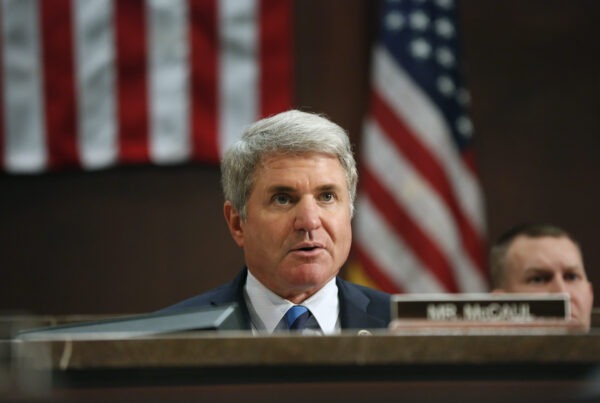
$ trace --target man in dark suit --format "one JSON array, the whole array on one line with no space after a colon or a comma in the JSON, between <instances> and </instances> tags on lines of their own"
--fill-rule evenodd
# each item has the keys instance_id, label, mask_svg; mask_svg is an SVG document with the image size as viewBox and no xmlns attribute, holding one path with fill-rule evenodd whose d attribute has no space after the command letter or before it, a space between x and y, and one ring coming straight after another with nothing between
<instances>
[{"instance_id":1,"label":"man in dark suit","mask_svg":"<svg viewBox=\"0 0 600 403\"><path fill-rule=\"evenodd\" d=\"M344 329L385 328L390 320L390 295L341 280L336 276L349 255L352 237L350 220L353 214L357 180L357 172L348 137L341 127L318 115L297 111L288 111L254 123L224 155L221 166L223 190L225 195L224 213L232 238L244 251L246 266L234 281L168 308L173 310L237 302L242 309L247 329L266 333L290 329L300 330L304 333L331 334Z\"/></svg>"}]
</instances>

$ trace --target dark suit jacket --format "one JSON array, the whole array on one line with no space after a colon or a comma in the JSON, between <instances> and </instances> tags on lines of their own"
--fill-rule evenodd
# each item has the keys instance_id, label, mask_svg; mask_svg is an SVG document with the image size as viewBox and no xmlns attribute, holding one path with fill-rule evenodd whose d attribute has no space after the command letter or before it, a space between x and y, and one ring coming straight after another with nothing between
<instances>
[{"instance_id":1,"label":"dark suit jacket","mask_svg":"<svg viewBox=\"0 0 600 403\"><path fill-rule=\"evenodd\" d=\"M340 321L342 329L364 329L385 328L390 322L390 294L348 282L336 277L340 308ZM203 306L215 306L235 302L240 306L245 324L245 329L251 330L250 315L243 296L243 290L247 275L247 268L245 267L232 282L208 291L164 309L160 312L174 311L184 309L197 308Z\"/></svg>"}]
</instances>

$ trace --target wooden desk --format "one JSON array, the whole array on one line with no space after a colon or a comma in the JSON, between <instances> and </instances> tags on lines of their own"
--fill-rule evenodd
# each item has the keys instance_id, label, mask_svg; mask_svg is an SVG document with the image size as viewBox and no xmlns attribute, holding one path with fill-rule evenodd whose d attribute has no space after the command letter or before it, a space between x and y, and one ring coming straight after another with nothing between
<instances>
[{"instance_id":1,"label":"wooden desk","mask_svg":"<svg viewBox=\"0 0 600 403\"><path fill-rule=\"evenodd\" d=\"M14 341L10 343L14 385L4 394L10 397L30 394L50 400L109 399L171 401L175 400L236 401L380 401L384 399L395 401L481 401L490 402L511 401L600 401L600 334L593 331L588 334L554 335L510 334L454 334L396 335L385 332L360 337L352 333L319 337L284 335L256 337L241 333L194 333L133 339L91 338L62 340Z\"/></svg>"}]
</instances>

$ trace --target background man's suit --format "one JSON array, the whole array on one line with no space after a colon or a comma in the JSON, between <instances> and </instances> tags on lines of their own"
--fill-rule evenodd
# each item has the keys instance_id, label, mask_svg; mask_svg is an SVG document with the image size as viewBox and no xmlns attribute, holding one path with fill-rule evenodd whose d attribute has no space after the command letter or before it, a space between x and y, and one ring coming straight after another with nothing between
<instances>
[{"instance_id":1,"label":"background man's suit","mask_svg":"<svg viewBox=\"0 0 600 403\"><path fill-rule=\"evenodd\" d=\"M336 284L338 288L338 292L340 311L340 323L342 329L365 329L386 328L390 320L390 295L382 292L348 282L336 277ZM236 302L241 308L245 325L244 329L251 330L250 315L243 294L244 287L247 275L247 268L245 267L232 282L186 300L162 310L163 312L183 309L196 308L203 306L213 306Z\"/></svg>"}]
</instances>

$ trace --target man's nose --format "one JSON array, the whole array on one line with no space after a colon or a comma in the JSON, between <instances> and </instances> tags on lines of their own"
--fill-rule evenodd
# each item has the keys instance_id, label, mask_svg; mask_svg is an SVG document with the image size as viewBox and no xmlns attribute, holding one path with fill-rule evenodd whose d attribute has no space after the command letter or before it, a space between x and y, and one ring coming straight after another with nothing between
<instances>
[{"instance_id":1,"label":"man's nose","mask_svg":"<svg viewBox=\"0 0 600 403\"><path fill-rule=\"evenodd\" d=\"M301 199L297 205L295 210L296 210L295 218L294 227L297 230L311 231L319 228L321 224L319 207L316 202L312 197L307 197Z\"/></svg>"},{"instance_id":2,"label":"man's nose","mask_svg":"<svg viewBox=\"0 0 600 403\"><path fill-rule=\"evenodd\" d=\"M567 293L568 291L567 286L565 282L562 277L557 275L550 284L550 292L561 293Z\"/></svg>"}]
</instances>

